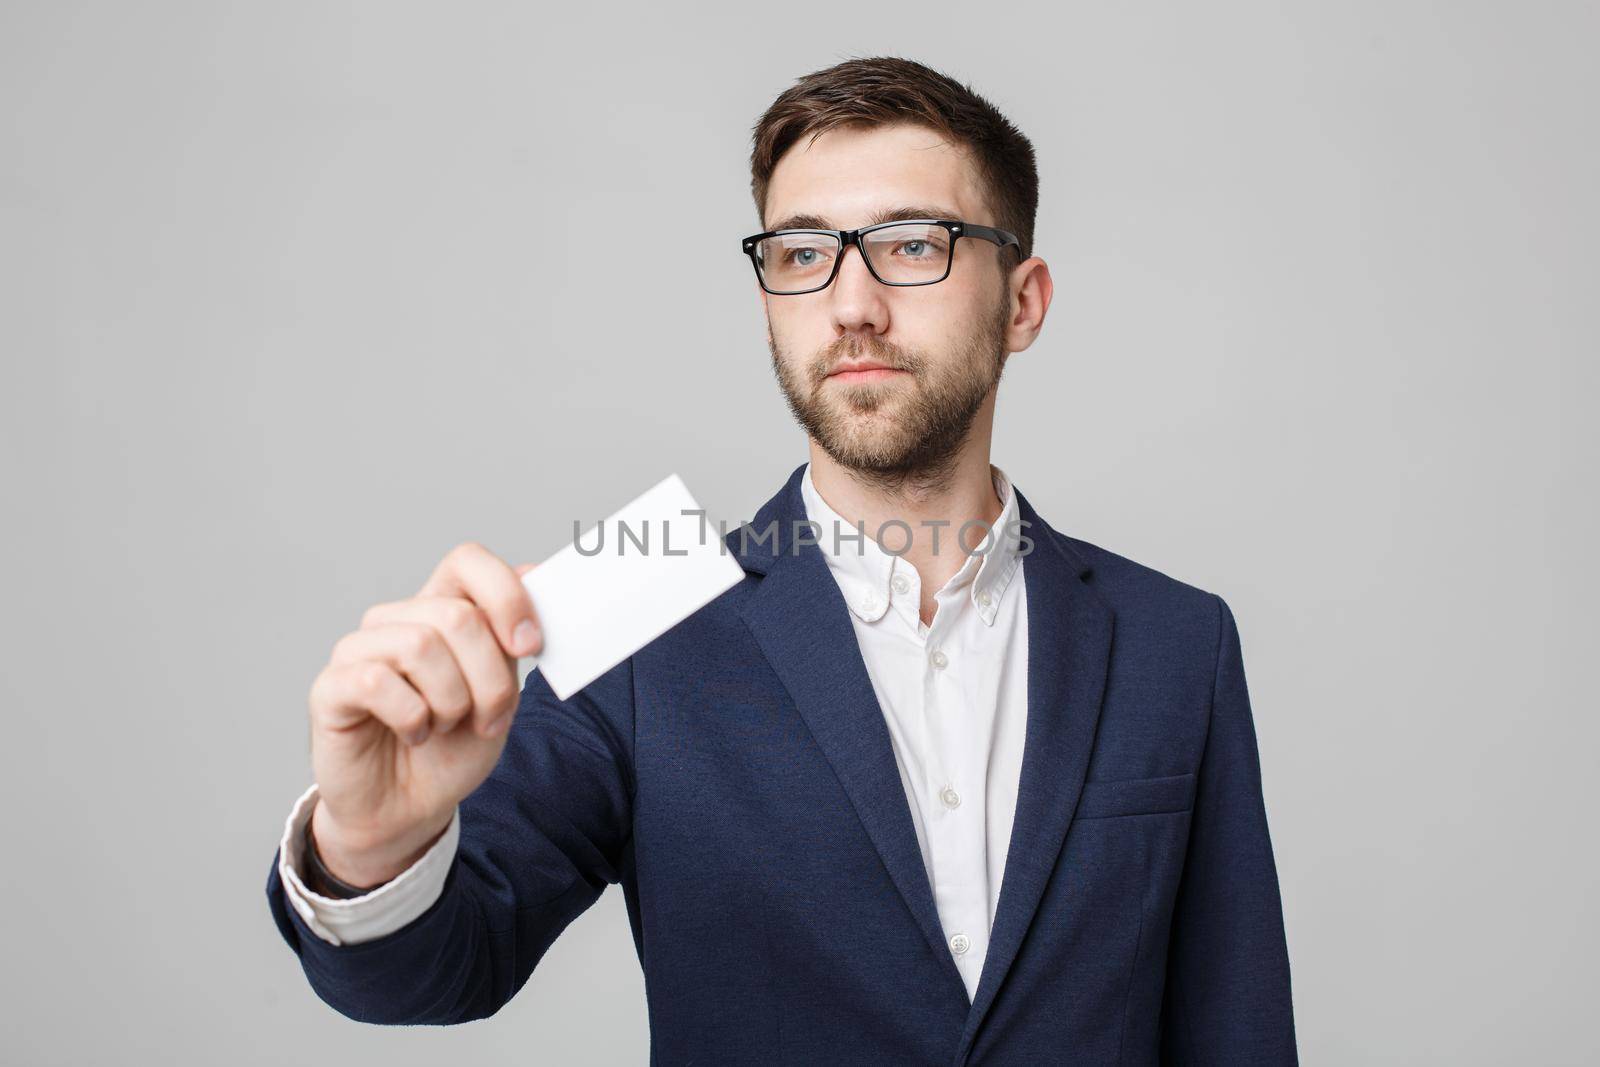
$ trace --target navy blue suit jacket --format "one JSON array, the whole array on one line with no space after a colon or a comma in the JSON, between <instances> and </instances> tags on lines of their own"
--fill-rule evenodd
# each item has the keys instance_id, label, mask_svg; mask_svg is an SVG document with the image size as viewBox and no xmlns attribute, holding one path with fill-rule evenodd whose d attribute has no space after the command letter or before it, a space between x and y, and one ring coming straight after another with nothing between
<instances>
[{"instance_id":1,"label":"navy blue suit jacket","mask_svg":"<svg viewBox=\"0 0 1600 1067\"><path fill-rule=\"evenodd\" d=\"M439 901L404 928L374 941L339 947L320 940L286 902L273 864L266 887L272 915L318 996L348 1018L380 1024L453 1024L493 1015L521 988L554 939L612 883L621 884L646 985L652 1064L1295 1064L1296 1054L1286 942L1238 631L1223 599L1050 528L1022 496L1029 641L1027 726L1016 813L992 935L975 1001L970 999L945 942L890 742L841 593L817 547L794 539L792 521L805 520L800 466L749 524L765 541L732 530L726 540L746 571L743 581L564 702L532 671L502 757L489 779L462 803L460 847Z\"/></svg>"}]
</instances>

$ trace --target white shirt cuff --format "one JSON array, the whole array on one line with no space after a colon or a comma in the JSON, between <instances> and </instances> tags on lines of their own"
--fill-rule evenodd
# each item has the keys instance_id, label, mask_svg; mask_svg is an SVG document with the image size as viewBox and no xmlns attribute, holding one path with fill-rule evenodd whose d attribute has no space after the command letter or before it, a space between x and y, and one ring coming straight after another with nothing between
<instances>
[{"instance_id":1,"label":"white shirt cuff","mask_svg":"<svg viewBox=\"0 0 1600 1067\"><path fill-rule=\"evenodd\" d=\"M439 898L457 850L460 818L458 806L444 834L410 867L391 880L361 896L348 899L334 899L309 891L297 871L302 864L303 830L318 797L318 787L314 782L299 798L286 820L280 846L279 875L289 902L318 937L334 945L349 945L377 939L404 927L428 909Z\"/></svg>"}]
</instances>

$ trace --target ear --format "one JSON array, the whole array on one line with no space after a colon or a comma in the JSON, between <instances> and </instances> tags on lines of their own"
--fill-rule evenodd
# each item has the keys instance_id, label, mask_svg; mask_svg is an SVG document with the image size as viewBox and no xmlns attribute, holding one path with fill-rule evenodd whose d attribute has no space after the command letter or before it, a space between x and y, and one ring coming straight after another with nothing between
<instances>
[{"instance_id":1,"label":"ear","mask_svg":"<svg viewBox=\"0 0 1600 1067\"><path fill-rule=\"evenodd\" d=\"M1048 266L1042 258L1034 256L1020 264L1011 272L1012 299L1015 309L1006 326L1006 347L1009 352L1019 352L1029 347L1041 331L1053 294L1053 283Z\"/></svg>"}]
</instances>

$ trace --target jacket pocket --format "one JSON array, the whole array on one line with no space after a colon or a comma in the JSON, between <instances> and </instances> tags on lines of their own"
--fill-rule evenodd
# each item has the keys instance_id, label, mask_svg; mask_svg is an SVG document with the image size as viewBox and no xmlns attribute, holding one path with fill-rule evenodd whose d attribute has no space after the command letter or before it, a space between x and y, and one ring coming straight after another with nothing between
<instances>
[{"instance_id":1,"label":"jacket pocket","mask_svg":"<svg viewBox=\"0 0 1600 1067\"><path fill-rule=\"evenodd\" d=\"M1179 775L1149 778L1085 781L1075 815L1075 819L1094 819L1147 814L1179 813L1189 811L1192 806L1196 775L1192 772Z\"/></svg>"}]
</instances>

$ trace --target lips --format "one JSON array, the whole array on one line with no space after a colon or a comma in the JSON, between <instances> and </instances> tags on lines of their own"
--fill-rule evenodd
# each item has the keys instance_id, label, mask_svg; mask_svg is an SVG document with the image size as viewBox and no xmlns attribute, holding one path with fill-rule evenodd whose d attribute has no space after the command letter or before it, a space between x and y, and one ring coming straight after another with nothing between
<instances>
[{"instance_id":1,"label":"lips","mask_svg":"<svg viewBox=\"0 0 1600 1067\"><path fill-rule=\"evenodd\" d=\"M862 360L842 363L835 367L829 376L847 373L872 370L889 371L899 370L873 360Z\"/></svg>"}]
</instances>

